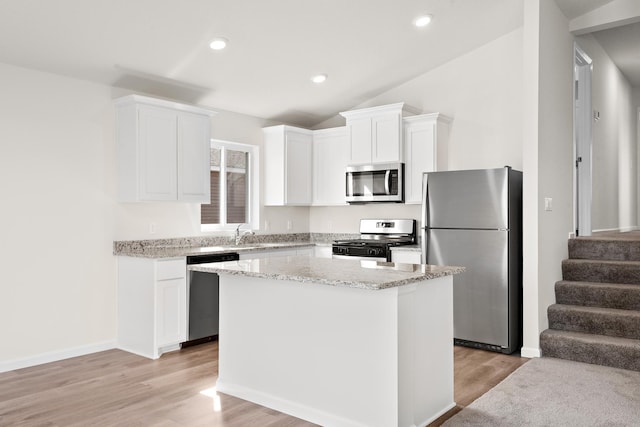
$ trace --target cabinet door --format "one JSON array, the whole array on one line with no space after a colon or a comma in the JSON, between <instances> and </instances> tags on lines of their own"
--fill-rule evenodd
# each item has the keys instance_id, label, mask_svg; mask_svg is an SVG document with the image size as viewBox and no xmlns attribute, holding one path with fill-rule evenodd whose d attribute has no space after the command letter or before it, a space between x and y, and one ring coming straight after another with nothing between
<instances>
[{"instance_id":1,"label":"cabinet door","mask_svg":"<svg viewBox=\"0 0 640 427\"><path fill-rule=\"evenodd\" d=\"M186 316L186 278L181 278L158 281L156 283L156 298L155 303L156 315L156 347L160 347L168 345L177 344L186 340L187 323Z\"/></svg>"},{"instance_id":2,"label":"cabinet door","mask_svg":"<svg viewBox=\"0 0 640 427\"><path fill-rule=\"evenodd\" d=\"M347 137L346 128L339 128L334 131L314 134L313 169L313 183L314 187L313 204L317 206L336 205L345 205L345 175L346 167L349 162L349 146Z\"/></svg>"},{"instance_id":3,"label":"cabinet door","mask_svg":"<svg viewBox=\"0 0 640 427\"><path fill-rule=\"evenodd\" d=\"M401 117L399 114L392 113L378 116L372 118L372 136L371 140L372 146L372 163L389 162L395 162L402 161L401 136Z\"/></svg>"},{"instance_id":4,"label":"cabinet door","mask_svg":"<svg viewBox=\"0 0 640 427\"><path fill-rule=\"evenodd\" d=\"M429 122L418 122L405 124L405 132L404 136L405 140L405 203L421 203L422 193L422 175L426 172L432 172L436 170L436 124L434 120Z\"/></svg>"},{"instance_id":5,"label":"cabinet door","mask_svg":"<svg viewBox=\"0 0 640 427\"><path fill-rule=\"evenodd\" d=\"M290 205L310 205L312 201L312 140L310 135L306 135L294 132L288 132L286 136L286 194L285 204Z\"/></svg>"},{"instance_id":6,"label":"cabinet door","mask_svg":"<svg viewBox=\"0 0 640 427\"><path fill-rule=\"evenodd\" d=\"M367 164L372 162L372 149L371 145L372 137L372 126L371 118L365 117L366 118L351 119L348 126L350 143L350 164Z\"/></svg>"},{"instance_id":7,"label":"cabinet door","mask_svg":"<svg viewBox=\"0 0 640 427\"><path fill-rule=\"evenodd\" d=\"M178 200L187 202L210 203L210 119L204 116L182 113L178 115L177 134L178 178Z\"/></svg>"},{"instance_id":8,"label":"cabinet door","mask_svg":"<svg viewBox=\"0 0 640 427\"><path fill-rule=\"evenodd\" d=\"M157 200L177 200L177 147L176 138L177 128L176 113L168 109L148 106L141 106L138 114L139 126L139 150L138 157L140 173L138 177L139 193L139 198L146 201Z\"/></svg>"}]
</instances>

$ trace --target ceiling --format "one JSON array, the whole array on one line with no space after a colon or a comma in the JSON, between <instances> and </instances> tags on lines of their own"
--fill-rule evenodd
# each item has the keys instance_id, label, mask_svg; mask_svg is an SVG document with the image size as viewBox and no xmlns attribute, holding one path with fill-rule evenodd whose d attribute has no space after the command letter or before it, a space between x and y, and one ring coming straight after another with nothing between
<instances>
[{"instance_id":1,"label":"ceiling","mask_svg":"<svg viewBox=\"0 0 640 427\"><path fill-rule=\"evenodd\" d=\"M640 23L635 23L591 33L607 53L611 59L625 76L630 83L632 87L640 87L640 42ZM556 0L556 2L567 18L572 19L610 3L616 0Z\"/></svg>"},{"instance_id":2,"label":"ceiling","mask_svg":"<svg viewBox=\"0 0 640 427\"><path fill-rule=\"evenodd\" d=\"M637 23L592 33L593 35L627 79L632 87L640 87L640 23Z\"/></svg>"},{"instance_id":3,"label":"ceiling","mask_svg":"<svg viewBox=\"0 0 640 427\"><path fill-rule=\"evenodd\" d=\"M612 2L616 0L556 0L556 3L566 17L571 20L586 13Z\"/></svg>"},{"instance_id":4,"label":"ceiling","mask_svg":"<svg viewBox=\"0 0 640 427\"><path fill-rule=\"evenodd\" d=\"M0 62L31 68L212 108L232 111L299 126L310 127L353 107L395 86L520 27L523 21L523 3L511 0L302 0L0 0ZM411 25L412 20L421 13L433 14L434 19L428 27L419 29ZM207 46L216 35L228 38L230 47L223 51L213 51ZM329 74L324 84L312 84L309 77L319 72Z\"/></svg>"},{"instance_id":5,"label":"ceiling","mask_svg":"<svg viewBox=\"0 0 640 427\"><path fill-rule=\"evenodd\" d=\"M0 62L31 68L211 108L232 111L294 125L312 127L385 91L520 27L523 21L523 2L511 0L325 0L318 2L303 0L0 0ZM640 85L640 24L626 26L592 33L635 87ZM555 0L559 7L570 20L615 0ZM216 35L228 38L230 47L223 51L213 51L207 46ZM434 19L428 27L419 29L410 24L421 13L433 14ZM328 73L328 80L322 84L312 84L309 79L316 73Z\"/></svg>"}]
</instances>

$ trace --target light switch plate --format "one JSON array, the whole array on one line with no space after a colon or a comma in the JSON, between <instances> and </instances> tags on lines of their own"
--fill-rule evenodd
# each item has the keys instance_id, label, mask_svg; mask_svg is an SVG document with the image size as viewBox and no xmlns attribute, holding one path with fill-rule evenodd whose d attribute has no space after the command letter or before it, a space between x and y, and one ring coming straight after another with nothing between
<instances>
[{"instance_id":1,"label":"light switch plate","mask_svg":"<svg viewBox=\"0 0 640 427\"><path fill-rule=\"evenodd\" d=\"M544 198L544 207L545 211L552 211L553 205L553 199L551 198Z\"/></svg>"}]
</instances>

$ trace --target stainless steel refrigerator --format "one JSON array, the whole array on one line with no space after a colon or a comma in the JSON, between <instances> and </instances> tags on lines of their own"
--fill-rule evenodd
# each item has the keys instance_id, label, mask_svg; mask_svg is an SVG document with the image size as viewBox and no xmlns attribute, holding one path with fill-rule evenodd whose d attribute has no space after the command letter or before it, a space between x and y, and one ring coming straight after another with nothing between
<instances>
[{"instance_id":1,"label":"stainless steel refrigerator","mask_svg":"<svg viewBox=\"0 0 640 427\"><path fill-rule=\"evenodd\" d=\"M453 277L454 341L457 344L511 354L521 346L522 334L522 173L507 167L497 169L448 171L425 173L423 177L422 240L422 262L429 264L465 266L467 271Z\"/></svg>"}]
</instances>

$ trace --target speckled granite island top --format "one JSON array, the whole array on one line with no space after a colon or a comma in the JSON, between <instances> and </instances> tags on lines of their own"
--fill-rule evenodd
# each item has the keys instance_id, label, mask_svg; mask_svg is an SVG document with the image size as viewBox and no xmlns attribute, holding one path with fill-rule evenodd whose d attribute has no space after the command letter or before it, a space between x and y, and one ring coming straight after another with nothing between
<instances>
[{"instance_id":1,"label":"speckled granite island top","mask_svg":"<svg viewBox=\"0 0 640 427\"><path fill-rule=\"evenodd\" d=\"M322 258L303 256L278 257L192 265L188 266L188 270L270 279L294 281L334 286L349 287L372 290L384 289L455 274L465 271L463 267L438 266L368 261Z\"/></svg>"}]
</instances>

